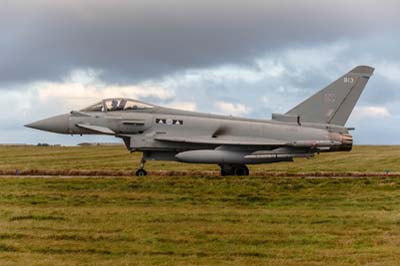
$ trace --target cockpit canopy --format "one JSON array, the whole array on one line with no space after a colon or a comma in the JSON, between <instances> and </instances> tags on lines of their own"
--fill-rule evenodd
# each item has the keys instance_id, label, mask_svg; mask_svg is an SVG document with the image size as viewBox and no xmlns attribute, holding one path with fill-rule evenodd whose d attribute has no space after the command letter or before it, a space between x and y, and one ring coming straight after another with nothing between
<instances>
[{"instance_id":1,"label":"cockpit canopy","mask_svg":"<svg viewBox=\"0 0 400 266\"><path fill-rule=\"evenodd\" d=\"M123 111L131 111L147 109L153 108L154 106L138 101L130 99L122 98L113 98L111 99L106 99L93 105L92 105L80 111L87 112L102 112Z\"/></svg>"}]
</instances>

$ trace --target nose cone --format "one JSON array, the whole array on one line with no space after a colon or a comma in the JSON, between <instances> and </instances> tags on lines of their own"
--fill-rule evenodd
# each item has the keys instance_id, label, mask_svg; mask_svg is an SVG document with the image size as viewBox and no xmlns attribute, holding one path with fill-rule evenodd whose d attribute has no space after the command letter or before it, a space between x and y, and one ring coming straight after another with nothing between
<instances>
[{"instance_id":1,"label":"nose cone","mask_svg":"<svg viewBox=\"0 0 400 266\"><path fill-rule=\"evenodd\" d=\"M57 133L68 134L70 133L69 126L69 122L70 114L62 114L64 115L60 115L41 120L25 125L25 127L33 128L35 129L52 132Z\"/></svg>"}]
</instances>

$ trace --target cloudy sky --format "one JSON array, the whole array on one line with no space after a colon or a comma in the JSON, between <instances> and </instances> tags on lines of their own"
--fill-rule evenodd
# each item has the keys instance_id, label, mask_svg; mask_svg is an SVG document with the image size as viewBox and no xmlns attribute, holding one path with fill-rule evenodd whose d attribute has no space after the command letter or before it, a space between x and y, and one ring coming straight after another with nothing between
<instances>
[{"instance_id":1,"label":"cloudy sky","mask_svg":"<svg viewBox=\"0 0 400 266\"><path fill-rule=\"evenodd\" d=\"M46 117L82 108L105 97L128 97L183 109L258 118L270 118L272 112L283 113L355 66L363 64L374 66L376 70L347 125L357 129L353 133L357 144L400 144L400 0L325 0L227 1L195 0L147 0L143 1L107 0L0 0L0 143L34 143L41 142L73 144L85 141L117 141L113 138L74 137L59 135L23 128L24 124Z\"/></svg>"}]
</instances>

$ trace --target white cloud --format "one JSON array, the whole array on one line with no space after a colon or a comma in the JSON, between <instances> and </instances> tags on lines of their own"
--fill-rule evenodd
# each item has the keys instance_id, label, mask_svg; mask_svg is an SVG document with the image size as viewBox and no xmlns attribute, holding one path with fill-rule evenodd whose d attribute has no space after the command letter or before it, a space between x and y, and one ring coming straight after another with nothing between
<instances>
[{"instance_id":1,"label":"white cloud","mask_svg":"<svg viewBox=\"0 0 400 266\"><path fill-rule=\"evenodd\" d=\"M136 86L103 85L104 87L93 85L87 85L76 83L47 83L45 84L41 84L37 90L38 92L39 100L43 102L54 101L59 101L71 106L82 107L82 104L90 104L96 101L106 98L119 97L123 97L137 99L144 97L153 97L165 100L172 97L173 93L163 88L157 87L140 85Z\"/></svg>"},{"instance_id":2,"label":"white cloud","mask_svg":"<svg viewBox=\"0 0 400 266\"><path fill-rule=\"evenodd\" d=\"M400 84L400 63L394 62L382 62L384 63L379 63L376 67L376 72L380 75L381 75L388 80L395 82Z\"/></svg>"},{"instance_id":3,"label":"white cloud","mask_svg":"<svg viewBox=\"0 0 400 266\"><path fill-rule=\"evenodd\" d=\"M219 101L215 103L215 106L218 110L221 113L229 115L240 116L249 113L251 110L252 109L240 103L236 104L232 103L229 102Z\"/></svg>"},{"instance_id":4,"label":"white cloud","mask_svg":"<svg viewBox=\"0 0 400 266\"><path fill-rule=\"evenodd\" d=\"M260 69L256 68L245 67L233 65L226 65L207 69L193 69L178 73L177 75L167 76L163 82L169 84L174 85L177 83L183 84L186 83L192 83L204 81L210 81L216 83L231 82L235 82L239 81L248 83L252 83L257 82L265 78L266 73L262 73L264 72Z\"/></svg>"},{"instance_id":5,"label":"white cloud","mask_svg":"<svg viewBox=\"0 0 400 266\"><path fill-rule=\"evenodd\" d=\"M351 47L348 42L341 41L343 42L335 42L320 46L308 47L307 48L303 47L290 49L284 52L282 56L278 59L285 65L291 69L291 73L287 73L291 76L294 76L299 79L304 79L304 73L311 73L313 72L321 74L329 78L336 78L337 72L336 74L335 69L329 69L328 66L333 64L333 63L337 64L337 58ZM326 71L321 73L321 69L323 69Z\"/></svg>"},{"instance_id":6,"label":"white cloud","mask_svg":"<svg viewBox=\"0 0 400 266\"><path fill-rule=\"evenodd\" d=\"M13 90L3 90L2 98L0 96L0 112L7 115L0 118L1 128L19 128L24 124L34 120L44 118L49 116L67 112L71 110L78 110L105 98L118 97L123 97L136 99L140 99L144 97L152 97L164 101L172 99L175 94L175 90L170 90L161 86L149 84L139 84L126 86L115 84L106 84L98 78L100 71L86 70L77 70L60 82L52 82L42 81L23 85L21 88ZM194 108L193 105L185 104L188 109Z\"/></svg>"},{"instance_id":7,"label":"white cloud","mask_svg":"<svg viewBox=\"0 0 400 266\"><path fill-rule=\"evenodd\" d=\"M346 42L337 42L319 46L311 47L303 48L305 47L291 49L287 50L283 55L286 60L287 64L297 64L301 62L303 63L302 66L308 68L313 68L322 66L335 60L338 55L342 53L349 48L349 44Z\"/></svg>"},{"instance_id":8,"label":"white cloud","mask_svg":"<svg viewBox=\"0 0 400 266\"><path fill-rule=\"evenodd\" d=\"M281 76L285 71L286 70L284 66L279 62L275 62L275 61L268 58L260 58L255 60L255 62L257 66L260 70L260 72L265 73L265 77L277 78Z\"/></svg>"},{"instance_id":9,"label":"white cloud","mask_svg":"<svg viewBox=\"0 0 400 266\"><path fill-rule=\"evenodd\" d=\"M276 62L268 58L258 58L253 61L252 64L246 65L232 64L228 64L210 68L189 69L189 70L179 72L175 74L166 76L160 81L152 81L170 88L175 87L185 87L190 84L208 81L215 83L240 82L250 84L259 82L269 78L278 78L283 75L286 69L280 62Z\"/></svg>"},{"instance_id":10,"label":"white cloud","mask_svg":"<svg viewBox=\"0 0 400 266\"><path fill-rule=\"evenodd\" d=\"M60 82L51 82L43 81L32 84L24 84L23 87L12 90L4 88L2 98L0 98L0 110L3 114L0 130L10 130L34 120L84 107L103 98L114 97L123 97L136 98L151 97L153 103L183 110L213 112L227 115L242 116L248 115L255 118L264 118L272 112L283 113L323 87L357 64L370 64L376 68L376 76L372 78L364 95L374 90L391 101L383 103L375 101L373 96L360 98L361 107L357 107L350 118L356 127L366 121L372 125L382 120L394 122L399 104L399 91L395 90L395 85L388 83L394 92L389 96L384 89L388 89L387 81L400 83L400 65L395 60L385 59L366 60L362 55L346 60L353 48L352 41L347 42L338 42L310 47L287 49L275 54L269 54L255 60L248 65L234 64L205 68L189 69L159 78L128 85L108 84L101 80L101 70L77 70ZM25 139L9 135L9 139L19 139L24 142ZM387 139L393 144L398 139ZM366 131L361 134L369 135Z\"/></svg>"},{"instance_id":11,"label":"white cloud","mask_svg":"<svg viewBox=\"0 0 400 266\"><path fill-rule=\"evenodd\" d=\"M373 118L387 118L392 116L391 114L386 107L378 106L370 106L358 107L356 106L352 114L352 118L356 119Z\"/></svg>"},{"instance_id":12,"label":"white cloud","mask_svg":"<svg viewBox=\"0 0 400 266\"><path fill-rule=\"evenodd\" d=\"M27 85L29 91L34 91L37 98L35 101L39 101L43 105L63 107L71 109L81 108L105 98L120 97L139 99L145 97L153 97L162 100L166 100L170 99L175 95L174 91L160 86L145 83L141 84L133 85L106 84L98 78L100 72L91 70L80 70L74 72L62 82L37 82L28 86Z\"/></svg>"},{"instance_id":13,"label":"white cloud","mask_svg":"<svg viewBox=\"0 0 400 266\"><path fill-rule=\"evenodd\" d=\"M196 111L197 109L197 104L194 102L173 102L166 105L166 106L171 108L183 110L188 111Z\"/></svg>"}]
</instances>

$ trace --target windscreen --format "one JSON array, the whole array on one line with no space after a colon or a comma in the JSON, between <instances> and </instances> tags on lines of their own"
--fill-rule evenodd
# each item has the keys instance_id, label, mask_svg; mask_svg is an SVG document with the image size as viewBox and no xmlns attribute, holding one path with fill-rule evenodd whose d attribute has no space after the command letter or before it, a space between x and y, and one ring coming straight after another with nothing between
<instances>
[{"instance_id":1,"label":"windscreen","mask_svg":"<svg viewBox=\"0 0 400 266\"><path fill-rule=\"evenodd\" d=\"M104 111L103 104L104 103L101 102L97 103L86 108L81 110L81 111L86 112L100 112Z\"/></svg>"},{"instance_id":2,"label":"windscreen","mask_svg":"<svg viewBox=\"0 0 400 266\"><path fill-rule=\"evenodd\" d=\"M152 108L152 106L139 102L133 100L123 99L110 99L105 101L106 110L109 111L119 111L138 110Z\"/></svg>"}]
</instances>

